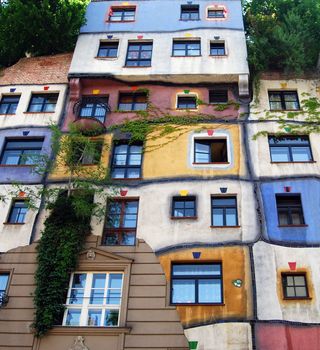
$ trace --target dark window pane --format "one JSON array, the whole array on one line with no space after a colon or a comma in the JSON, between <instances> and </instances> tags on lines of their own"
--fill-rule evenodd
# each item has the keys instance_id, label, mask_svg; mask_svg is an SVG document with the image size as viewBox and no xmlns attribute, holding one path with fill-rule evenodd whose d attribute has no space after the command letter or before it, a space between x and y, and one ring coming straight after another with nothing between
<instances>
[{"instance_id":1,"label":"dark window pane","mask_svg":"<svg viewBox=\"0 0 320 350\"><path fill-rule=\"evenodd\" d=\"M58 94L33 94L31 98L30 103L28 108L28 112L54 112L58 97Z\"/></svg>"},{"instance_id":2,"label":"dark window pane","mask_svg":"<svg viewBox=\"0 0 320 350\"><path fill-rule=\"evenodd\" d=\"M109 42L111 43L105 42L101 42L100 45L97 57L108 57L112 58L117 57L118 47L118 42Z\"/></svg>"},{"instance_id":3,"label":"dark window pane","mask_svg":"<svg viewBox=\"0 0 320 350\"><path fill-rule=\"evenodd\" d=\"M201 54L200 49L200 41L173 41L173 56L198 56Z\"/></svg>"},{"instance_id":4,"label":"dark window pane","mask_svg":"<svg viewBox=\"0 0 320 350\"><path fill-rule=\"evenodd\" d=\"M304 220L303 215L301 199L300 195L276 195L277 210L278 214L279 225L297 225L304 224Z\"/></svg>"},{"instance_id":5,"label":"dark window pane","mask_svg":"<svg viewBox=\"0 0 320 350\"><path fill-rule=\"evenodd\" d=\"M237 206L236 197L212 197L212 226L238 226L237 210Z\"/></svg>"},{"instance_id":6,"label":"dark window pane","mask_svg":"<svg viewBox=\"0 0 320 350\"><path fill-rule=\"evenodd\" d=\"M227 141L224 139L205 139L201 140L195 140L195 163L224 163L228 162L227 145Z\"/></svg>"},{"instance_id":7,"label":"dark window pane","mask_svg":"<svg viewBox=\"0 0 320 350\"><path fill-rule=\"evenodd\" d=\"M209 103L227 103L228 101L228 90L221 90L215 89L213 90L209 90Z\"/></svg>"},{"instance_id":8,"label":"dark window pane","mask_svg":"<svg viewBox=\"0 0 320 350\"><path fill-rule=\"evenodd\" d=\"M211 43L210 46L210 55L215 56L222 56L226 54L225 51L225 43Z\"/></svg>"},{"instance_id":9,"label":"dark window pane","mask_svg":"<svg viewBox=\"0 0 320 350\"><path fill-rule=\"evenodd\" d=\"M208 13L208 18L223 18L225 17L224 10L210 10L209 8Z\"/></svg>"},{"instance_id":10,"label":"dark window pane","mask_svg":"<svg viewBox=\"0 0 320 350\"><path fill-rule=\"evenodd\" d=\"M187 97L180 97L179 95L178 100L178 104L177 108L184 109L196 109L197 107L196 97L191 97L193 96Z\"/></svg>"},{"instance_id":11,"label":"dark window pane","mask_svg":"<svg viewBox=\"0 0 320 350\"><path fill-rule=\"evenodd\" d=\"M299 102L298 95L296 91L269 91L269 95L270 109L273 110L299 110L300 108Z\"/></svg>"},{"instance_id":12,"label":"dark window pane","mask_svg":"<svg viewBox=\"0 0 320 350\"><path fill-rule=\"evenodd\" d=\"M0 102L0 114L15 114L20 98L20 96L3 96Z\"/></svg>"}]
</instances>

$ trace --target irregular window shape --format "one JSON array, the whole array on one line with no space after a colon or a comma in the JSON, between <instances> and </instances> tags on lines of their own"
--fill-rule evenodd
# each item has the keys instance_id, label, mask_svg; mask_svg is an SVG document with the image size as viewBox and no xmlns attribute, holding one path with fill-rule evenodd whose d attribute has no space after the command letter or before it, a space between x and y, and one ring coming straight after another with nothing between
<instances>
[{"instance_id":1,"label":"irregular window shape","mask_svg":"<svg viewBox=\"0 0 320 350\"><path fill-rule=\"evenodd\" d=\"M8 302L8 298L6 297L8 285L10 274L9 272L1 272L0 275L0 307L4 305Z\"/></svg>"},{"instance_id":2,"label":"irregular window shape","mask_svg":"<svg viewBox=\"0 0 320 350\"><path fill-rule=\"evenodd\" d=\"M280 137L272 136L268 136L270 150L271 160L273 162L309 162L313 160L312 155L309 138L308 136L295 136L288 135L284 136L278 136Z\"/></svg>"},{"instance_id":3,"label":"irregular window shape","mask_svg":"<svg viewBox=\"0 0 320 350\"><path fill-rule=\"evenodd\" d=\"M28 209L27 201L25 200L14 200L12 204L8 218L8 222L6 223L13 224L21 224L25 223L25 219Z\"/></svg>"},{"instance_id":4,"label":"irregular window shape","mask_svg":"<svg viewBox=\"0 0 320 350\"><path fill-rule=\"evenodd\" d=\"M180 19L183 20L199 20L199 5L181 5L181 14Z\"/></svg>"},{"instance_id":5,"label":"irregular window shape","mask_svg":"<svg viewBox=\"0 0 320 350\"><path fill-rule=\"evenodd\" d=\"M222 268L221 263L206 263L202 264L172 264L171 287L171 304L221 304L223 301Z\"/></svg>"},{"instance_id":6,"label":"irregular window shape","mask_svg":"<svg viewBox=\"0 0 320 350\"><path fill-rule=\"evenodd\" d=\"M220 227L225 226L238 226L237 204L237 200L235 196L215 196L211 198L212 218L212 226L216 226Z\"/></svg>"},{"instance_id":7,"label":"irregular window shape","mask_svg":"<svg viewBox=\"0 0 320 350\"><path fill-rule=\"evenodd\" d=\"M98 52L97 57L114 58L117 57L118 51L119 42L115 41L112 41L108 42L100 42L100 44Z\"/></svg>"},{"instance_id":8,"label":"irregular window shape","mask_svg":"<svg viewBox=\"0 0 320 350\"><path fill-rule=\"evenodd\" d=\"M197 107L197 103L196 96L178 96L177 103L177 108L180 109L196 109Z\"/></svg>"},{"instance_id":9,"label":"irregular window shape","mask_svg":"<svg viewBox=\"0 0 320 350\"><path fill-rule=\"evenodd\" d=\"M227 139L211 138L213 139L194 139L194 163L198 164L209 163L228 163Z\"/></svg>"},{"instance_id":10,"label":"irregular window shape","mask_svg":"<svg viewBox=\"0 0 320 350\"><path fill-rule=\"evenodd\" d=\"M173 51L172 55L175 56L200 56L201 54L201 49L200 40L174 40L173 43Z\"/></svg>"},{"instance_id":11,"label":"irregular window shape","mask_svg":"<svg viewBox=\"0 0 320 350\"><path fill-rule=\"evenodd\" d=\"M299 110L300 106L297 91L269 91L269 96L270 110Z\"/></svg>"},{"instance_id":12,"label":"irregular window shape","mask_svg":"<svg viewBox=\"0 0 320 350\"><path fill-rule=\"evenodd\" d=\"M196 217L196 200L195 196L189 196L183 197L179 196L181 197L173 197L172 204L172 217L175 218L185 218Z\"/></svg>"},{"instance_id":13,"label":"irregular window shape","mask_svg":"<svg viewBox=\"0 0 320 350\"><path fill-rule=\"evenodd\" d=\"M138 213L138 207L139 201L135 199L118 200L114 199L109 201L107 209L107 213L104 232L104 245L135 245L137 223Z\"/></svg>"},{"instance_id":14,"label":"irregular window shape","mask_svg":"<svg viewBox=\"0 0 320 350\"><path fill-rule=\"evenodd\" d=\"M42 138L34 138L36 139L29 138L13 139L7 138L5 142L4 148L1 157L1 165L32 165L36 163L41 152L42 147L44 139Z\"/></svg>"},{"instance_id":15,"label":"irregular window shape","mask_svg":"<svg viewBox=\"0 0 320 350\"><path fill-rule=\"evenodd\" d=\"M0 114L15 114L20 98L20 96L14 95L10 95L6 96L3 96L0 102Z\"/></svg>"},{"instance_id":16,"label":"irregular window shape","mask_svg":"<svg viewBox=\"0 0 320 350\"><path fill-rule=\"evenodd\" d=\"M224 42L211 42L210 45L210 55L213 56L224 56L226 55L225 44Z\"/></svg>"},{"instance_id":17,"label":"irregular window shape","mask_svg":"<svg viewBox=\"0 0 320 350\"><path fill-rule=\"evenodd\" d=\"M142 144L133 144L122 143L114 145L113 152L111 172L111 177L114 179L133 179L141 177L142 153Z\"/></svg>"},{"instance_id":18,"label":"irregular window shape","mask_svg":"<svg viewBox=\"0 0 320 350\"><path fill-rule=\"evenodd\" d=\"M228 90L226 89L211 89L213 90L209 90L209 103L227 103L228 101Z\"/></svg>"},{"instance_id":19,"label":"irregular window shape","mask_svg":"<svg viewBox=\"0 0 320 350\"><path fill-rule=\"evenodd\" d=\"M63 326L84 326L107 327L115 327L119 326L119 318L122 295L123 283L123 273L108 272L94 273L76 273L72 274L67 296L66 305L63 321Z\"/></svg>"},{"instance_id":20,"label":"irregular window shape","mask_svg":"<svg viewBox=\"0 0 320 350\"><path fill-rule=\"evenodd\" d=\"M56 105L58 97L58 94L32 94L32 95L27 112L37 112L41 113L50 112L54 112L55 110Z\"/></svg>"},{"instance_id":21,"label":"irregular window shape","mask_svg":"<svg viewBox=\"0 0 320 350\"><path fill-rule=\"evenodd\" d=\"M305 225L304 219L301 198L300 194L276 194L276 200L278 217L278 221L280 226L301 225Z\"/></svg>"},{"instance_id":22,"label":"irregular window shape","mask_svg":"<svg viewBox=\"0 0 320 350\"><path fill-rule=\"evenodd\" d=\"M281 277L282 277L283 294L285 299L304 299L309 297L307 283L306 274L304 273L282 273Z\"/></svg>"},{"instance_id":23,"label":"irregular window shape","mask_svg":"<svg viewBox=\"0 0 320 350\"><path fill-rule=\"evenodd\" d=\"M135 7L111 7L109 11L109 21L115 22L119 22L134 21L135 19Z\"/></svg>"},{"instance_id":24,"label":"irregular window shape","mask_svg":"<svg viewBox=\"0 0 320 350\"><path fill-rule=\"evenodd\" d=\"M136 93L120 93L119 100L118 109L121 111L137 111L146 110L148 106L147 95L147 94L142 92L138 92Z\"/></svg>"},{"instance_id":25,"label":"irregular window shape","mask_svg":"<svg viewBox=\"0 0 320 350\"><path fill-rule=\"evenodd\" d=\"M129 42L126 60L126 66L129 67L147 67L151 66L152 52L152 42Z\"/></svg>"},{"instance_id":26,"label":"irregular window shape","mask_svg":"<svg viewBox=\"0 0 320 350\"><path fill-rule=\"evenodd\" d=\"M108 101L108 97L98 97L89 96L81 98L81 101L78 114L80 118L94 118L98 120L102 123L104 123L106 118L106 116L109 110Z\"/></svg>"}]
</instances>

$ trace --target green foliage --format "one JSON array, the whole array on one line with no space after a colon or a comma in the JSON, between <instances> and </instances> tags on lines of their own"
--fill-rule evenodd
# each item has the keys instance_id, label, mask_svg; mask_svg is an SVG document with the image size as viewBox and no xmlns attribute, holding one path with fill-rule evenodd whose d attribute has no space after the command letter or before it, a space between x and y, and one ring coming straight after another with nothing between
<instances>
[{"instance_id":1,"label":"green foliage","mask_svg":"<svg viewBox=\"0 0 320 350\"><path fill-rule=\"evenodd\" d=\"M42 234L42 237L37 248L38 255L37 256L38 267L35 275L36 287L34 301L36 309L34 325L35 332L38 337L42 336L55 325L61 323L70 276L70 272L76 268L78 255L83 248L86 236L90 231L90 210L79 210L79 202L93 210L93 206L90 202L90 193L81 191L69 197L61 195L52 207L51 215L45 220L45 228Z\"/></svg>"},{"instance_id":2,"label":"green foliage","mask_svg":"<svg viewBox=\"0 0 320 350\"><path fill-rule=\"evenodd\" d=\"M243 0L245 15L245 24L247 35L247 41L249 53L249 61L252 73L257 74L260 72L268 70L278 70L290 73L301 74L310 70L314 70L317 64L320 50L320 42L319 38L320 26L320 4L319 0Z\"/></svg>"},{"instance_id":3,"label":"green foliage","mask_svg":"<svg viewBox=\"0 0 320 350\"><path fill-rule=\"evenodd\" d=\"M86 6L89 0L10 0L0 6L0 66L7 66L13 64L28 53L32 55L49 55L69 51L73 49L80 27L84 23Z\"/></svg>"}]
</instances>

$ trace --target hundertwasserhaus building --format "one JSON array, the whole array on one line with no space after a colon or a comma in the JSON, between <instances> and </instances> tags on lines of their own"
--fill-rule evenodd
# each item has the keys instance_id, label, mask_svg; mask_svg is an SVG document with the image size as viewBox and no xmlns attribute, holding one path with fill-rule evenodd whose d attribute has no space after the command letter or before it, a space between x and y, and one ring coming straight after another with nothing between
<instances>
[{"instance_id":1,"label":"hundertwasserhaus building","mask_svg":"<svg viewBox=\"0 0 320 350\"><path fill-rule=\"evenodd\" d=\"M315 133L295 133L288 127L285 135L280 134L279 118L289 119L303 110L306 99L320 99L320 79L316 76L301 78L287 77L272 73L263 75L258 89L250 92L246 45L240 0L211 1L203 0L132 0L126 1L91 1L73 54L24 59L0 74L0 188L2 197L0 231L0 350L105 350L187 350L314 350L320 348L320 311L318 266L320 262L319 181L319 136ZM66 187L69 172L64 166L42 176L35 173L31 155L50 154L51 123L57 125L67 135L72 124L84 131L99 127L101 131L90 138L99 151L99 157L82 157L83 168L94 172L101 163L107 168L111 180L121 190L105 203L105 218L101 221L92 218L92 229L66 291L65 312L59 323L42 338L35 337L33 332L36 249L48 212L39 198L39 209L27 209L28 191L13 192L19 182L27 188L48 187ZM159 123L143 140L132 140L132 133L121 131L120 124L148 118ZM305 121L302 114L297 123Z\"/></svg>"}]
</instances>

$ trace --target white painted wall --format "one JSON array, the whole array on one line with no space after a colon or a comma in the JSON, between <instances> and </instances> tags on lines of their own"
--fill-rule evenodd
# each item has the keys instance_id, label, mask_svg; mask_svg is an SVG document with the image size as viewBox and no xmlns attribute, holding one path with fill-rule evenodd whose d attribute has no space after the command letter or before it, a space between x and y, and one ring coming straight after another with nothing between
<instances>
[{"instance_id":1,"label":"white painted wall","mask_svg":"<svg viewBox=\"0 0 320 350\"><path fill-rule=\"evenodd\" d=\"M0 194L1 198L0 205L0 252L5 252L16 247L28 245L31 235L35 219L37 214L37 210L33 210L29 209L26 215L25 219L25 223L21 225L5 224L7 220L11 207L13 197L16 197L17 189L10 185L0 185ZM42 187L39 185L28 185L28 190L36 193ZM40 200L36 200L35 202L36 206L40 204Z\"/></svg>"},{"instance_id":2,"label":"white painted wall","mask_svg":"<svg viewBox=\"0 0 320 350\"><path fill-rule=\"evenodd\" d=\"M207 180L208 181L182 182L172 182L146 185L139 188L128 188L127 198L134 197L139 197L139 206L137 232L137 238L143 239L155 250L178 244L187 243L213 243L235 241L241 242L254 240L259 233L252 185L246 182L219 180L221 181ZM238 216L240 228L211 228L211 195L221 194L220 187L228 187L228 195L237 194ZM173 196L179 196L179 190L188 190L190 195L197 195L197 210L198 216L197 220L184 219L182 220L171 220L171 205ZM104 222L93 218L92 222L93 234L102 236ZM46 213L42 212L39 222L43 223ZM39 240L41 228L39 224L39 230L36 237Z\"/></svg>"},{"instance_id":3,"label":"white painted wall","mask_svg":"<svg viewBox=\"0 0 320 350\"><path fill-rule=\"evenodd\" d=\"M270 150L268 140L268 136L260 136L255 140L252 138L259 132L266 131L271 135L279 132L279 125L275 122L270 123L264 122L254 124L248 124L248 133L249 147L252 160L252 165L255 176L271 176L275 177L295 175L297 176L302 175L304 176L309 175L319 175L320 171L320 134L310 134L309 137L314 163L271 163Z\"/></svg>"},{"instance_id":4,"label":"white painted wall","mask_svg":"<svg viewBox=\"0 0 320 350\"><path fill-rule=\"evenodd\" d=\"M0 101L3 95L20 95L19 103L15 115L6 115L0 114L0 128L6 128L24 126L31 126L35 127L42 126L46 126L53 123L57 124L62 114L67 90L67 84L48 84L46 85L24 85L4 86L0 86ZM54 113L32 113L30 114L26 113L28 108L32 93L36 94L41 93L59 93L58 99ZM49 86L49 91L44 91L43 86ZM10 93L10 88L16 88L15 93Z\"/></svg>"},{"instance_id":5,"label":"white painted wall","mask_svg":"<svg viewBox=\"0 0 320 350\"><path fill-rule=\"evenodd\" d=\"M78 39L69 73L99 74L103 73L118 76L133 81L137 79L142 80L149 80L151 75L153 80L168 81L172 81L176 80L190 82L190 75L198 75L192 77L192 82L206 81L210 82L219 81L227 82L232 81L238 82L239 74L243 74L247 77L249 73L248 69L246 44L244 32L235 30L209 29L197 29L199 30L184 31L169 33L113 33L113 40L119 39L118 59L96 59L100 40L107 40L107 35L112 33L90 34L81 34ZM152 66L139 68L125 68L125 63L128 44L128 40L137 40L137 35L143 35L143 40L153 40ZM201 38L201 57L172 57L172 43L173 39L187 39ZM210 41L214 40L214 36L220 36L220 40L225 40L226 44L227 56L215 58L209 56L210 52Z\"/></svg>"},{"instance_id":6,"label":"white painted wall","mask_svg":"<svg viewBox=\"0 0 320 350\"><path fill-rule=\"evenodd\" d=\"M249 323L222 323L220 324L216 324L198 327L191 328L185 330L185 334L189 341L198 341L198 345L197 350L252 350L252 344L251 327Z\"/></svg>"},{"instance_id":7,"label":"white painted wall","mask_svg":"<svg viewBox=\"0 0 320 350\"><path fill-rule=\"evenodd\" d=\"M282 320L299 322L316 323L320 323L320 301L319 297L320 293L320 248L290 248L272 245L262 242L258 242L253 246L253 251L255 266L255 273L257 293L258 320ZM307 275L311 279L311 283L314 289L314 299L306 301L292 300L283 302L281 293L277 292L277 283L282 283L278 280L277 273L277 269L286 270L290 272L288 262L296 262L298 268L307 268L312 273Z\"/></svg>"}]
</instances>

